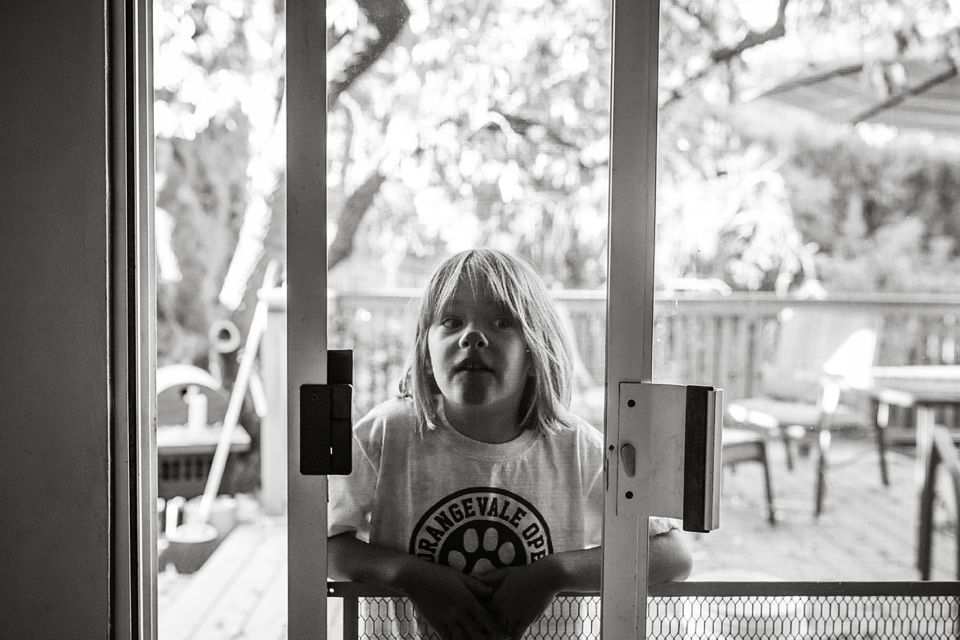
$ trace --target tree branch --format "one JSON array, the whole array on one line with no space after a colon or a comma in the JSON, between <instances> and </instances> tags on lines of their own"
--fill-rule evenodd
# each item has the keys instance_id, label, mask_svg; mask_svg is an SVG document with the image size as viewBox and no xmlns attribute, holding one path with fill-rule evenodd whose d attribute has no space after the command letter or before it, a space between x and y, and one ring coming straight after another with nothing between
<instances>
[{"instance_id":1,"label":"tree branch","mask_svg":"<svg viewBox=\"0 0 960 640\"><path fill-rule=\"evenodd\" d=\"M851 123L856 124L862 122L875 115L896 106L909 97L919 95L930 89L950 80L958 75L958 68L952 64L947 70L929 78L922 83L918 85L899 92L863 111L851 118Z\"/></svg>"},{"instance_id":2,"label":"tree branch","mask_svg":"<svg viewBox=\"0 0 960 640\"><path fill-rule=\"evenodd\" d=\"M730 47L724 47L713 51L710 56L712 63L720 64L728 61L749 49L783 37L786 33L786 8L791 0L779 0L776 21L771 27L764 31L759 32L751 30L742 38L740 42Z\"/></svg>"},{"instance_id":3,"label":"tree branch","mask_svg":"<svg viewBox=\"0 0 960 640\"><path fill-rule=\"evenodd\" d=\"M382 56L388 47L396 40L410 16L410 11L404 0L356 0L358 6L374 28L375 35L358 36L352 54L343 67L331 80L328 86L327 103L328 112L347 89ZM337 233L328 250L328 270L332 268L347 258L352 253L357 232L366 213L386 178L378 168L373 171L360 186L349 195L339 215Z\"/></svg>"},{"instance_id":4,"label":"tree branch","mask_svg":"<svg viewBox=\"0 0 960 640\"><path fill-rule=\"evenodd\" d=\"M779 0L776 22L764 31L749 30L740 41L731 46L721 47L713 50L709 56L709 63L703 65L685 77L679 85L671 89L667 97L660 102L660 109L664 108L683 98L687 89L694 83L705 76L716 67L729 62L749 49L783 37L786 33L786 9L791 0ZM677 6L689 11L685 6L677 4Z\"/></svg>"},{"instance_id":5,"label":"tree branch","mask_svg":"<svg viewBox=\"0 0 960 640\"><path fill-rule=\"evenodd\" d=\"M712 34L716 33L715 25L713 20L707 20L699 11L695 11L689 4L678 0L674 0L670 3L678 9L695 20L701 29L708 31Z\"/></svg>"},{"instance_id":6,"label":"tree branch","mask_svg":"<svg viewBox=\"0 0 960 640\"><path fill-rule=\"evenodd\" d=\"M562 134L554 130L549 126L541 122L525 117L499 112L503 117L518 134L525 137L528 130L532 127L538 127L542 129L548 138L552 140L558 145L562 147L574 149L579 147L577 145L565 139Z\"/></svg>"},{"instance_id":7,"label":"tree branch","mask_svg":"<svg viewBox=\"0 0 960 640\"><path fill-rule=\"evenodd\" d=\"M527 117L504 112L495 109L488 112L488 118L477 128L469 132L467 141L483 129L498 129L506 135L512 134L529 139L529 131L535 127L541 129L547 138L563 149L575 151L583 151L578 143L569 141L558 131L543 122ZM588 164L578 157L578 165L581 169L588 170L607 165L607 161ZM459 128L466 128L466 119L462 117L458 119L446 119L443 124L452 123Z\"/></svg>"},{"instance_id":8,"label":"tree branch","mask_svg":"<svg viewBox=\"0 0 960 640\"><path fill-rule=\"evenodd\" d=\"M358 6L374 28L375 33L367 36L358 36L354 50L342 69L331 80L328 88L327 107L328 111L335 104L341 93L349 88L366 70L372 66L399 35L410 16L410 11L404 0L357 0Z\"/></svg>"},{"instance_id":9,"label":"tree branch","mask_svg":"<svg viewBox=\"0 0 960 640\"><path fill-rule=\"evenodd\" d=\"M386 178L377 167L360 186L351 193L344 205L340 213L336 235L328 250L328 269L331 269L350 255L353 250L356 233L365 214Z\"/></svg>"}]
</instances>

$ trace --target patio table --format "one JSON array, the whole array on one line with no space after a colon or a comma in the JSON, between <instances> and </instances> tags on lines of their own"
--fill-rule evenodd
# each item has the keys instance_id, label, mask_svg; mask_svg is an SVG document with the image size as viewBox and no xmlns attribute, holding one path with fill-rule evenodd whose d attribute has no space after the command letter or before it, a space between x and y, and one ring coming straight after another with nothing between
<instances>
[{"instance_id":1,"label":"patio table","mask_svg":"<svg viewBox=\"0 0 960 640\"><path fill-rule=\"evenodd\" d=\"M945 407L953 407L960 411L960 365L908 365L904 366L881 366L872 368L870 377L864 381L853 383L853 387L869 395L880 406L874 418L879 428L885 427L885 417L890 405L914 409L914 425L916 440L916 480L919 486L923 483L925 468L932 444L936 410ZM953 432L954 439L960 439L960 433Z\"/></svg>"},{"instance_id":2,"label":"patio table","mask_svg":"<svg viewBox=\"0 0 960 640\"><path fill-rule=\"evenodd\" d=\"M869 395L878 405L873 417L881 452L881 467L884 483L888 484L887 479L883 432L891 405L914 409L915 445L915 480L921 494L933 489L928 485L927 466L933 454L936 410L951 406L956 411L960 411L960 365L909 365L874 367L868 380L851 384L854 388ZM917 560L922 580L929 580L930 574L931 535L929 511L929 498L926 502L921 495L918 523L918 553ZM954 442L960 441L960 430L955 428L947 432ZM960 546L958 546L958 574L960 578Z\"/></svg>"}]
</instances>

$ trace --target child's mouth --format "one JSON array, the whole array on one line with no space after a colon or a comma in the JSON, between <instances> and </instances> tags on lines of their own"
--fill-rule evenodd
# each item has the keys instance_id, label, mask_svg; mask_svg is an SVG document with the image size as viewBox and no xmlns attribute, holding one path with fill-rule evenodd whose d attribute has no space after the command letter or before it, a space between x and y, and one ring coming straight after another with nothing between
<instances>
[{"instance_id":1,"label":"child's mouth","mask_svg":"<svg viewBox=\"0 0 960 640\"><path fill-rule=\"evenodd\" d=\"M455 368L456 372L476 373L479 372L491 372L490 368L481 360L473 359L468 359L459 363Z\"/></svg>"}]
</instances>

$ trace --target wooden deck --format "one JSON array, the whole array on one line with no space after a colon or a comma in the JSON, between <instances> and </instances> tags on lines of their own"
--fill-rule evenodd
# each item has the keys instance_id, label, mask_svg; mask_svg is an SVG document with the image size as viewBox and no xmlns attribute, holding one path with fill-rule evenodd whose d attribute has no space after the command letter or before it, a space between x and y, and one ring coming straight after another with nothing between
<instances>
[{"instance_id":1,"label":"wooden deck","mask_svg":"<svg viewBox=\"0 0 960 640\"><path fill-rule=\"evenodd\" d=\"M226 538L198 572L190 575L179 575L171 567L158 575L159 638L163 640L186 639L209 640L228 639L281 640L286 638L287 600L287 531L284 519L260 518L238 525Z\"/></svg>"},{"instance_id":2,"label":"wooden deck","mask_svg":"<svg viewBox=\"0 0 960 640\"><path fill-rule=\"evenodd\" d=\"M720 531L690 537L695 559L694 579L760 579L798 581L908 581L920 579L915 567L918 511L914 461L909 448L890 454L891 487L881 486L876 453L870 440L860 441L835 441L825 514L818 520L813 519L813 470L810 458L800 458L794 471L787 471L782 450L775 445L770 452L779 523L773 527L767 524L759 468L746 464L724 476ZM198 573L185 577L168 570L158 577L160 640L201 640L236 639L279 640L286 638L286 528L283 519L259 518L236 527ZM942 509L935 532L932 580L955 580L955 516Z\"/></svg>"},{"instance_id":3,"label":"wooden deck","mask_svg":"<svg viewBox=\"0 0 960 640\"><path fill-rule=\"evenodd\" d=\"M818 519L813 518L814 492L814 471L812 458L800 458L793 472L787 469L783 449L774 442L769 452L778 523L771 527L765 519L761 477L758 465L743 465L723 477L720 530L694 536L695 575L734 571L753 572L788 581L919 581L916 558L919 485L915 481L915 461L912 448L898 448L889 453L890 487L881 484L878 457L871 439L860 441L834 441L830 465L824 514ZM943 508L938 513L931 580L956 580L955 516Z\"/></svg>"}]
</instances>

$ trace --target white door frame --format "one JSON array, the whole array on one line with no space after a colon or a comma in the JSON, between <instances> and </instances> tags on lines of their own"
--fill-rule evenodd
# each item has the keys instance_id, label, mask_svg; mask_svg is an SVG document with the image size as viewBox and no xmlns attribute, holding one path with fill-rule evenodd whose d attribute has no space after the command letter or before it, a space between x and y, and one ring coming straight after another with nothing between
<instances>
[{"instance_id":1,"label":"white door frame","mask_svg":"<svg viewBox=\"0 0 960 640\"><path fill-rule=\"evenodd\" d=\"M107 392L110 403L111 460L109 464L111 483L110 553L111 569L111 638L157 638L157 480L155 431L156 417L156 281L154 217L153 52L152 3L147 0L128 2L113 0L106 4L108 31L107 49L110 62L105 114L110 124L109 194L110 236L109 332L111 385Z\"/></svg>"},{"instance_id":2,"label":"white door frame","mask_svg":"<svg viewBox=\"0 0 960 640\"><path fill-rule=\"evenodd\" d=\"M286 7L287 219L287 391L288 494L288 637L292 640L326 638L327 524L326 500L327 485L326 476L304 476L299 473L300 433L299 395L302 384L326 384L327 378L326 90L326 3L306 0L288 0Z\"/></svg>"},{"instance_id":3,"label":"white door frame","mask_svg":"<svg viewBox=\"0 0 960 640\"><path fill-rule=\"evenodd\" d=\"M658 62L659 45L659 0L627 0L614 3L611 117L610 190L607 302L605 437L607 487L605 492L602 621L604 639L645 638L646 618L648 539L646 519L617 514L621 432L619 416L621 382L651 382L653 357L655 209L657 155ZM650 495L641 492L635 499L639 513L654 514ZM644 426L655 432L669 425L656 423Z\"/></svg>"},{"instance_id":4,"label":"white door frame","mask_svg":"<svg viewBox=\"0 0 960 640\"><path fill-rule=\"evenodd\" d=\"M116 123L113 145L115 273L120 274L112 292L117 407L130 407L115 423L114 458L127 464L114 466L114 627L117 637L157 638L156 550L155 463L155 380L155 278L153 242L152 4L144 0L131 3L110 2L112 33L110 114ZM287 0L287 70L288 344L309 344L312 348L291 350L288 356L288 539L289 575L288 584L289 638L324 638L326 631L326 477L299 474L299 389L302 384L326 382L326 252L316 250L326 246L326 28L325 5L299 0ZM611 120L611 161L607 338L606 442L618 443L619 381L651 381L652 368L659 2L637 0L615 4ZM646 528L634 519L615 517L618 456L608 447L608 475L613 479L606 498L604 573L604 636L608 638L644 637L646 572L623 570L623 566L646 566ZM126 460L128 451L140 451L137 460Z\"/></svg>"},{"instance_id":5,"label":"white door frame","mask_svg":"<svg viewBox=\"0 0 960 640\"><path fill-rule=\"evenodd\" d=\"M324 478L299 475L299 385L326 382L326 251L325 198L326 84L325 5L304 0L287 0L287 107L288 129L287 171L288 355L288 403L289 609L289 636L291 640L326 637L326 482ZM652 366L657 90L659 1L633 0L615 4L614 19L611 131L610 238L609 248L607 381L651 381ZM623 570L626 557L646 564L646 527L639 527L637 518L613 518L616 495L615 481L605 499L604 638L643 637L645 630L646 572ZM606 438L609 443L619 442L618 385L607 383ZM609 477L617 478L618 456L607 455ZM292 345L311 345L307 350Z\"/></svg>"}]
</instances>

